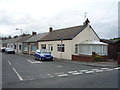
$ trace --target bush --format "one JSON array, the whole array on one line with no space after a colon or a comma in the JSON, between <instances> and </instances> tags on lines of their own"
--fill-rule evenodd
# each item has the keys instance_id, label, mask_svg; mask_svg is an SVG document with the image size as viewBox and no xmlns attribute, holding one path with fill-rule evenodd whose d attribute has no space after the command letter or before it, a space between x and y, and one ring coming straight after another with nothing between
<instances>
[{"instance_id":1,"label":"bush","mask_svg":"<svg viewBox=\"0 0 120 90\"><path fill-rule=\"evenodd\" d=\"M97 54L96 53L94 58L96 62L100 62L101 60L101 56Z\"/></svg>"}]
</instances>

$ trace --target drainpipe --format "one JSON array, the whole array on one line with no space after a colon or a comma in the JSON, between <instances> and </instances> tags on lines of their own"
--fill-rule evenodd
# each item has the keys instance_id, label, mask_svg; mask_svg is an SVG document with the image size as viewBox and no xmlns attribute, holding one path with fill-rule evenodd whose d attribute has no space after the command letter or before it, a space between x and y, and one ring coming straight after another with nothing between
<instances>
[{"instance_id":1,"label":"drainpipe","mask_svg":"<svg viewBox=\"0 0 120 90\"><path fill-rule=\"evenodd\" d=\"M61 54L60 58L62 59L62 50L63 38L61 38Z\"/></svg>"}]
</instances>

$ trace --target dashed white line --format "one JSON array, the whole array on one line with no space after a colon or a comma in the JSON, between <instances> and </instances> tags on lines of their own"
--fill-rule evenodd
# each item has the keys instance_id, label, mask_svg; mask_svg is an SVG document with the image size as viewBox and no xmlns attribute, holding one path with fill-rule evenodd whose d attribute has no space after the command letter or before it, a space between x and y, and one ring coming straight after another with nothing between
<instances>
[{"instance_id":1,"label":"dashed white line","mask_svg":"<svg viewBox=\"0 0 120 90\"><path fill-rule=\"evenodd\" d=\"M84 72L87 73L94 73L94 71L86 71L88 72Z\"/></svg>"},{"instance_id":2,"label":"dashed white line","mask_svg":"<svg viewBox=\"0 0 120 90\"><path fill-rule=\"evenodd\" d=\"M58 77L67 76L69 75L67 74L60 74L62 75L57 75Z\"/></svg>"},{"instance_id":3,"label":"dashed white line","mask_svg":"<svg viewBox=\"0 0 120 90\"><path fill-rule=\"evenodd\" d=\"M49 77L53 77L55 76L51 76Z\"/></svg>"},{"instance_id":4,"label":"dashed white line","mask_svg":"<svg viewBox=\"0 0 120 90\"><path fill-rule=\"evenodd\" d=\"M17 75L21 82L22 80L23 82L23 79L16 70L14 67L13 69Z\"/></svg>"},{"instance_id":5,"label":"dashed white line","mask_svg":"<svg viewBox=\"0 0 120 90\"><path fill-rule=\"evenodd\" d=\"M81 72L87 72L89 70L78 70Z\"/></svg>"},{"instance_id":6,"label":"dashed white line","mask_svg":"<svg viewBox=\"0 0 120 90\"><path fill-rule=\"evenodd\" d=\"M36 63L43 63L39 61L38 61L26 60L29 62L33 64Z\"/></svg>"},{"instance_id":7,"label":"dashed white line","mask_svg":"<svg viewBox=\"0 0 120 90\"><path fill-rule=\"evenodd\" d=\"M115 69L113 69L108 69L105 71L111 71Z\"/></svg>"},{"instance_id":8,"label":"dashed white line","mask_svg":"<svg viewBox=\"0 0 120 90\"><path fill-rule=\"evenodd\" d=\"M74 75L84 74L81 72L77 72L75 73L71 73Z\"/></svg>"},{"instance_id":9,"label":"dashed white line","mask_svg":"<svg viewBox=\"0 0 120 90\"><path fill-rule=\"evenodd\" d=\"M35 80L37 78L30 78L28 79L24 79L27 80Z\"/></svg>"},{"instance_id":10,"label":"dashed white line","mask_svg":"<svg viewBox=\"0 0 120 90\"><path fill-rule=\"evenodd\" d=\"M12 62L8 61L8 64L11 65L11 63Z\"/></svg>"},{"instance_id":11,"label":"dashed white line","mask_svg":"<svg viewBox=\"0 0 120 90\"><path fill-rule=\"evenodd\" d=\"M101 68L102 70L106 70L110 68Z\"/></svg>"},{"instance_id":12,"label":"dashed white line","mask_svg":"<svg viewBox=\"0 0 120 90\"><path fill-rule=\"evenodd\" d=\"M59 67L64 67L62 66L56 66Z\"/></svg>"},{"instance_id":13,"label":"dashed white line","mask_svg":"<svg viewBox=\"0 0 120 90\"><path fill-rule=\"evenodd\" d=\"M117 70L120 69L120 67L116 67L118 68L113 68Z\"/></svg>"},{"instance_id":14,"label":"dashed white line","mask_svg":"<svg viewBox=\"0 0 120 90\"><path fill-rule=\"evenodd\" d=\"M96 70L98 71L94 71L97 72L103 72L103 70Z\"/></svg>"},{"instance_id":15,"label":"dashed white line","mask_svg":"<svg viewBox=\"0 0 120 90\"><path fill-rule=\"evenodd\" d=\"M91 69L92 71L96 71L100 69Z\"/></svg>"},{"instance_id":16,"label":"dashed white line","mask_svg":"<svg viewBox=\"0 0 120 90\"><path fill-rule=\"evenodd\" d=\"M55 73L56 75L60 74L64 74L64 72L59 72L61 73Z\"/></svg>"},{"instance_id":17,"label":"dashed white line","mask_svg":"<svg viewBox=\"0 0 120 90\"><path fill-rule=\"evenodd\" d=\"M74 73L78 71L76 71L70 71L67 73Z\"/></svg>"}]
</instances>

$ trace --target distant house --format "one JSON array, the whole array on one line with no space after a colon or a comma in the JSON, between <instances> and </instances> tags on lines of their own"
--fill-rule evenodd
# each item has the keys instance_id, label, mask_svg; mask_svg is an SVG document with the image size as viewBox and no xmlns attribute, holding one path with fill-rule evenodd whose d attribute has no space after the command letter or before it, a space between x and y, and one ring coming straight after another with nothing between
<instances>
[{"instance_id":1,"label":"distant house","mask_svg":"<svg viewBox=\"0 0 120 90\"><path fill-rule=\"evenodd\" d=\"M32 36L30 35L26 36L20 36L15 38L7 39L4 41L3 42L3 47L13 48L14 49L16 53L22 53L23 51L23 42Z\"/></svg>"},{"instance_id":2,"label":"distant house","mask_svg":"<svg viewBox=\"0 0 120 90\"><path fill-rule=\"evenodd\" d=\"M37 33L35 32L34 31L32 35L34 35L28 39L25 41L24 40L23 47L23 53L26 54L34 54L35 50L38 49L38 40L39 40L45 36L46 35L48 34L46 33L35 34Z\"/></svg>"},{"instance_id":3,"label":"distant house","mask_svg":"<svg viewBox=\"0 0 120 90\"><path fill-rule=\"evenodd\" d=\"M21 36L21 38L17 41L14 43L17 45L16 50L17 48L16 52L19 53L23 53L23 42L32 36L33 35L29 35L25 36Z\"/></svg>"},{"instance_id":4,"label":"distant house","mask_svg":"<svg viewBox=\"0 0 120 90\"><path fill-rule=\"evenodd\" d=\"M49 33L44 37L40 40L39 41L38 48L41 49L47 49L51 51L54 57L59 58L72 60L74 58L71 56L76 55L74 56L85 55L92 55L92 52L95 52L100 55L107 55L107 44L105 43L100 42L100 40L98 36L93 29L90 24L90 21L87 19L84 23L84 24L79 26L71 27L66 28L57 30L53 30L52 27L49 29ZM81 60L80 58L79 60Z\"/></svg>"},{"instance_id":5,"label":"distant house","mask_svg":"<svg viewBox=\"0 0 120 90\"><path fill-rule=\"evenodd\" d=\"M17 52L17 43L15 43L23 37L18 37L14 38L8 39L3 42L3 46L5 47L12 48L16 51L14 52Z\"/></svg>"}]
</instances>

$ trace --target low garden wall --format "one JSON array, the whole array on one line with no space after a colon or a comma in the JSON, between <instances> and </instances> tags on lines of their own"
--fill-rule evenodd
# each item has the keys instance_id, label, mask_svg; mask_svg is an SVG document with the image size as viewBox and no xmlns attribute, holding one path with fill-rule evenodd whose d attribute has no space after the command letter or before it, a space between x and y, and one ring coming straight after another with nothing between
<instances>
[{"instance_id":1,"label":"low garden wall","mask_svg":"<svg viewBox=\"0 0 120 90\"><path fill-rule=\"evenodd\" d=\"M120 52L118 53L117 54L117 60L119 66L120 64Z\"/></svg>"},{"instance_id":2,"label":"low garden wall","mask_svg":"<svg viewBox=\"0 0 120 90\"><path fill-rule=\"evenodd\" d=\"M97 62L101 61L106 62L107 60L107 56L101 56L94 53L91 55L72 55L72 60L76 61L80 61L93 62Z\"/></svg>"}]
</instances>

